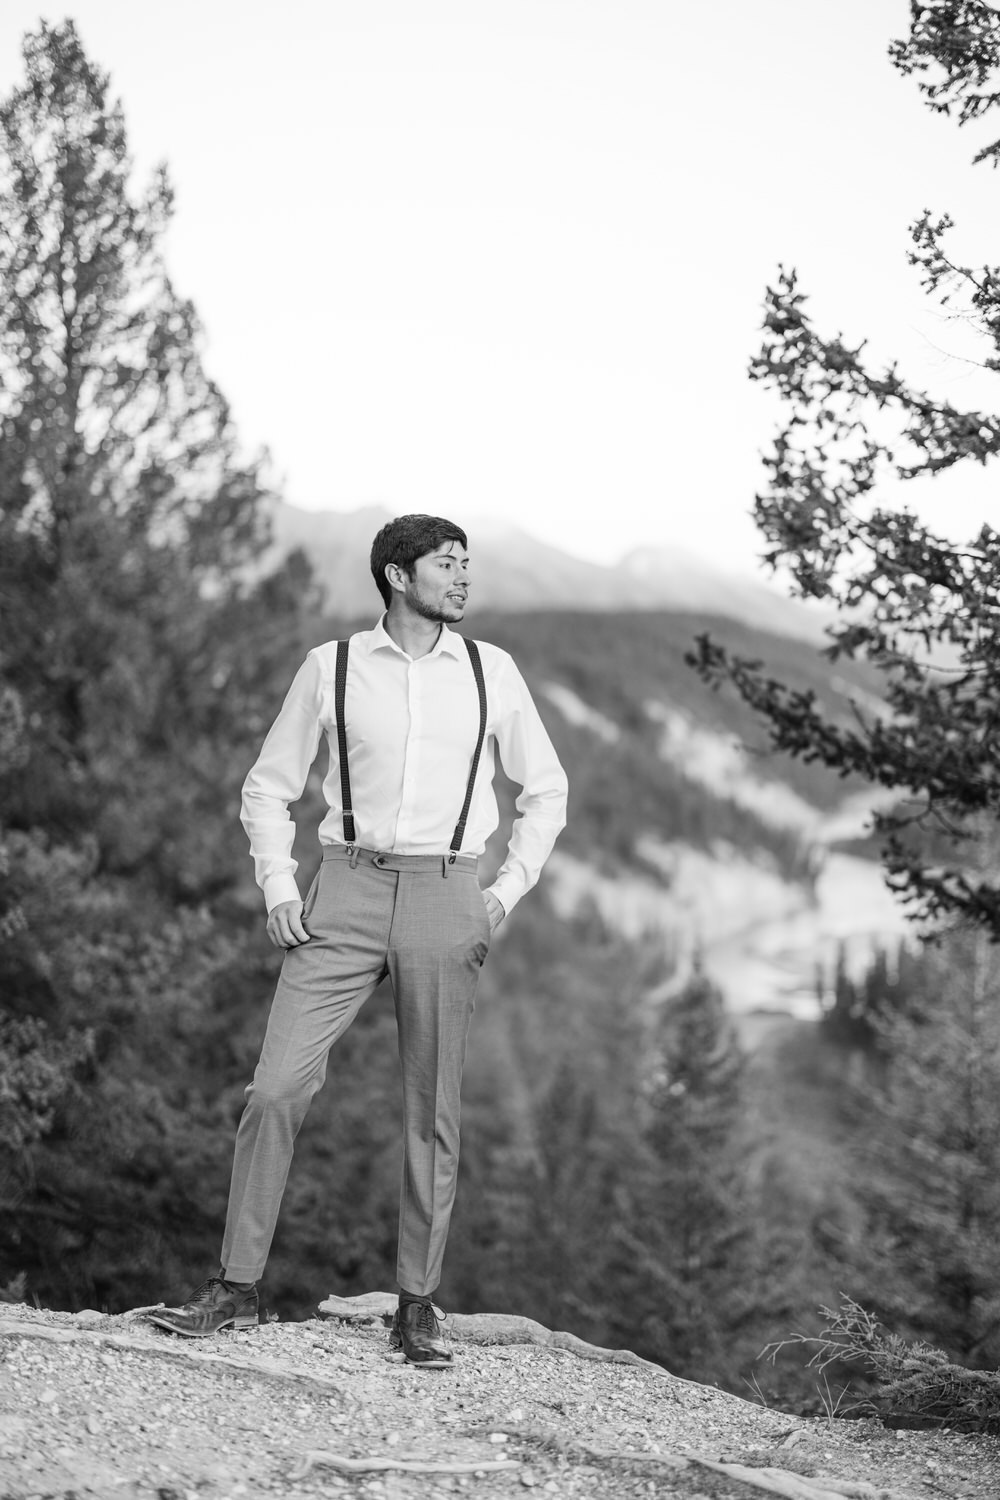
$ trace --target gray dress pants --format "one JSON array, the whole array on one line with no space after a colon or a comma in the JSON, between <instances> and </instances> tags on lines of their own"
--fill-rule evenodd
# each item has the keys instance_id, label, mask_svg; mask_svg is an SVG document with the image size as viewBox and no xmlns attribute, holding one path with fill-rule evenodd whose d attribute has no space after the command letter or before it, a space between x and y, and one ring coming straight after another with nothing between
<instances>
[{"instance_id":1,"label":"gray dress pants","mask_svg":"<svg viewBox=\"0 0 1000 1500\"><path fill-rule=\"evenodd\" d=\"M310 942L287 951L270 1013L265 1039L238 1130L221 1264L230 1280L256 1282L264 1270L292 1157L295 1139L313 1096L324 1083L329 1051L387 973L394 993L403 1094L403 1157L397 1271L400 1286L411 1292L430 1295L438 1286L456 1186L459 1151L461 1078L479 974L490 944L490 925L473 858L384 855L365 850L328 849L302 911Z\"/></svg>"}]
</instances>

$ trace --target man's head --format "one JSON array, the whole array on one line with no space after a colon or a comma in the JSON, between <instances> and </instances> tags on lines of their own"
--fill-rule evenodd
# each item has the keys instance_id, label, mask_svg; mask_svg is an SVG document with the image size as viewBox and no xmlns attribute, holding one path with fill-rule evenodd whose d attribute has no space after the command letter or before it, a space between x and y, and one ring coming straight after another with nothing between
<instances>
[{"instance_id":1,"label":"man's head","mask_svg":"<svg viewBox=\"0 0 1000 1500\"><path fill-rule=\"evenodd\" d=\"M462 619L468 587L467 536L461 528L446 519L420 514L397 517L381 529L374 539L371 551L371 570L385 606L392 607L394 596L425 617L442 621Z\"/></svg>"}]
</instances>

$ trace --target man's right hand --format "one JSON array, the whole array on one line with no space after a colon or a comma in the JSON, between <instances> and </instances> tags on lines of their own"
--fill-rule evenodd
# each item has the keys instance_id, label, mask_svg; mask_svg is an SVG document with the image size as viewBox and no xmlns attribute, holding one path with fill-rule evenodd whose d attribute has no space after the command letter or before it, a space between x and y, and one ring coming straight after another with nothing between
<instances>
[{"instance_id":1,"label":"man's right hand","mask_svg":"<svg viewBox=\"0 0 1000 1500\"><path fill-rule=\"evenodd\" d=\"M309 941L310 936L304 927L301 918L303 904L300 899L281 903L272 909L267 918L267 934L272 944L280 949L286 949L298 946Z\"/></svg>"}]
</instances>

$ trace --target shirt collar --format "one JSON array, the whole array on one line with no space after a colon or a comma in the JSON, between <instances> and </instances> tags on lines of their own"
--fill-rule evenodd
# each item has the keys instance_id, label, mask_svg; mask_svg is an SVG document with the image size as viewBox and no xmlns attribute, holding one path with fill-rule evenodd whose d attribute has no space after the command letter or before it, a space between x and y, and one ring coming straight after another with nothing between
<instances>
[{"instance_id":1,"label":"shirt collar","mask_svg":"<svg viewBox=\"0 0 1000 1500\"><path fill-rule=\"evenodd\" d=\"M385 627L384 613L371 631L367 633L365 645L369 654L379 649L388 649L403 657L407 656L388 633ZM462 638L442 623L439 638L434 647L428 654L429 658L444 653L457 658L461 656Z\"/></svg>"}]
</instances>

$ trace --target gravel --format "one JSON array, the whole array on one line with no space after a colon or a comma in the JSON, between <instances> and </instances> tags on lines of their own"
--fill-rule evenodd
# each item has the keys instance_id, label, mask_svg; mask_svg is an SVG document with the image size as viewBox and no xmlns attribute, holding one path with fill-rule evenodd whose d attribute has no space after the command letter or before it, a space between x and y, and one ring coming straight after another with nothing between
<instances>
[{"instance_id":1,"label":"gravel","mask_svg":"<svg viewBox=\"0 0 1000 1500\"><path fill-rule=\"evenodd\" d=\"M511 1342L523 1320L455 1319L453 1369L421 1372L388 1352L385 1327L370 1307L373 1293L350 1319L320 1318L194 1341L176 1338L147 1323L142 1310L118 1316L58 1313L18 1305L0 1305L0 1500L89 1496L176 1500L246 1500L271 1493L289 1500L346 1495L386 1500L467 1494L482 1500L526 1494L616 1498L677 1496L692 1500L761 1500L765 1479L788 1497L960 1497L995 1500L1000 1493L1000 1443L992 1438L941 1432L890 1432L877 1423L795 1419L712 1388L678 1380L653 1365L620 1362L570 1339L571 1348ZM339 1471L330 1460L465 1465L467 1472ZM463 1323L476 1330L477 1340L461 1335Z\"/></svg>"}]
</instances>

